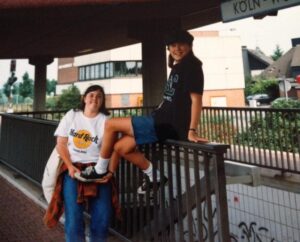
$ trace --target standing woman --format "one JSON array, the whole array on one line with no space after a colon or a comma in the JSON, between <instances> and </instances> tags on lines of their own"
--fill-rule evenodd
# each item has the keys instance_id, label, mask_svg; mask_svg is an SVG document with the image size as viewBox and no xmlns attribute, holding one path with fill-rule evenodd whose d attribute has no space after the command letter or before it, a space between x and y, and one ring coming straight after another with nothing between
<instances>
[{"instance_id":1,"label":"standing woman","mask_svg":"<svg viewBox=\"0 0 300 242\"><path fill-rule=\"evenodd\" d=\"M186 140L194 142L208 142L207 139L198 136L197 132L197 128L202 108L202 99L204 80L202 68L202 63L198 58L194 56L192 49L193 36L186 31L179 30L169 35L165 42L169 51L169 64L171 72L165 86L163 100L157 109L149 116L141 116L125 118L113 118L106 121L103 142L100 153L100 159L96 166L87 168L77 176L82 179L97 179L103 177L107 171L107 165L110 158L112 159L110 163L111 167L117 167L116 161L111 155L115 151L126 159L139 167L148 176L151 186L153 179L152 165L136 147L141 144L163 141L167 139ZM144 183L139 190L140 193L144 193L146 187ZM122 138L116 140L117 134L122 132ZM157 180L161 180L159 172L157 173Z\"/></svg>"},{"instance_id":2,"label":"standing woman","mask_svg":"<svg viewBox=\"0 0 300 242\"><path fill-rule=\"evenodd\" d=\"M93 182L89 183L83 183L74 178L74 174L91 165L95 165L98 160L100 148L102 144L102 139L104 131L104 125L107 118L108 112L105 105L105 96L103 88L98 85L94 85L87 88L83 96L80 109L68 111L59 124L55 132L55 136L57 136L57 143L56 148L60 157L63 161L63 165L60 172L52 199L50 203L44 219L45 223L50 227L55 226L63 211L65 214L65 225L64 223L66 242L81 242L85 241L85 234L84 213L86 206L91 217L90 222L90 242L105 242L107 238L112 212L112 182L102 183Z\"/></svg>"}]
</instances>

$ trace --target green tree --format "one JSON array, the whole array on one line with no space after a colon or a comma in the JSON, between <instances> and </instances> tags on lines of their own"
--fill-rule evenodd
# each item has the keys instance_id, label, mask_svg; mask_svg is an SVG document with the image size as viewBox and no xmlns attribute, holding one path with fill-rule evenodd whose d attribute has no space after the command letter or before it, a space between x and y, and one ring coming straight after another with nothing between
<instances>
[{"instance_id":1,"label":"green tree","mask_svg":"<svg viewBox=\"0 0 300 242\"><path fill-rule=\"evenodd\" d=\"M47 78L47 91L46 89L47 95L51 95L52 92L55 96L56 92L56 89L57 81L53 79L52 80L48 80Z\"/></svg>"},{"instance_id":2,"label":"green tree","mask_svg":"<svg viewBox=\"0 0 300 242\"><path fill-rule=\"evenodd\" d=\"M4 94L2 90L0 92L0 104L4 104L7 103L8 99L6 95Z\"/></svg>"},{"instance_id":3,"label":"green tree","mask_svg":"<svg viewBox=\"0 0 300 242\"><path fill-rule=\"evenodd\" d=\"M79 107L81 99L81 95L79 89L75 86L73 85L68 88L69 89L63 90L63 91L61 95L59 97L57 103L57 109L62 110L68 110L70 109Z\"/></svg>"},{"instance_id":4,"label":"green tree","mask_svg":"<svg viewBox=\"0 0 300 242\"><path fill-rule=\"evenodd\" d=\"M244 91L245 97L246 97L252 94L251 89L251 88L253 84L253 79L252 81L251 76L250 78L249 76L245 78L245 87Z\"/></svg>"},{"instance_id":5,"label":"green tree","mask_svg":"<svg viewBox=\"0 0 300 242\"><path fill-rule=\"evenodd\" d=\"M34 86L32 78L31 80L28 73L26 71L22 78L23 81L19 84L19 93L22 97L26 98L27 97L33 98L33 94Z\"/></svg>"},{"instance_id":6,"label":"green tree","mask_svg":"<svg viewBox=\"0 0 300 242\"><path fill-rule=\"evenodd\" d=\"M269 95L272 99L274 99L279 96L279 92L278 81L274 79L258 79L249 86L248 87L250 91L250 94L254 94L265 93Z\"/></svg>"},{"instance_id":7,"label":"green tree","mask_svg":"<svg viewBox=\"0 0 300 242\"><path fill-rule=\"evenodd\" d=\"M46 108L47 110L51 110L55 111L57 108L58 96L49 96L51 97L47 97L46 102Z\"/></svg>"},{"instance_id":8,"label":"green tree","mask_svg":"<svg viewBox=\"0 0 300 242\"><path fill-rule=\"evenodd\" d=\"M13 84L11 87L8 83L5 83L3 86L3 92L7 97L11 97L11 94L14 95L18 92L18 86L17 84Z\"/></svg>"},{"instance_id":9,"label":"green tree","mask_svg":"<svg viewBox=\"0 0 300 242\"><path fill-rule=\"evenodd\" d=\"M279 59L283 54L283 50L278 46L280 45L276 45L275 51L274 49L272 56L271 54L271 58L275 61Z\"/></svg>"},{"instance_id":10,"label":"green tree","mask_svg":"<svg viewBox=\"0 0 300 242\"><path fill-rule=\"evenodd\" d=\"M3 92L8 98L10 96L10 92L11 88L9 84L7 83L6 82L3 86Z\"/></svg>"}]
</instances>

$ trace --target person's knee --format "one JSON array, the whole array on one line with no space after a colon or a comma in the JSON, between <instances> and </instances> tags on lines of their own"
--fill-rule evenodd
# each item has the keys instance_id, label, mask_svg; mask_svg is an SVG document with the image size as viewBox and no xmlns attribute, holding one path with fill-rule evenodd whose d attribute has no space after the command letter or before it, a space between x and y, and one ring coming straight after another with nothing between
<instances>
[{"instance_id":1,"label":"person's knee","mask_svg":"<svg viewBox=\"0 0 300 242\"><path fill-rule=\"evenodd\" d=\"M129 153L133 151L134 149L134 147L132 147L127 144L125 143L127 142L118 142L114 145L114 149L119 155L124 156Z\"/></svg>"},{"instance_id":2,"label":"person's knee","mask_svg":"<svg viewBox=\"0 0 300 242\"><path fill-rule=\"evenodd\" d=\"M122 156L123 154L124 156L123 151L122 145L120 145L118 141L114 146L114 151L115 151L120 155Z\"/></svg>"},{"instance_id":3,"label":"person's knee","mask_svg":"<svg viewBox=\"0 0 300 242\"><path fill-rule=\"evenodd\" d=\"M113 130L113 123L111 119L109 119L105 121L105 129L106 131L111 130Z\"/></svg>"}]
</instances>

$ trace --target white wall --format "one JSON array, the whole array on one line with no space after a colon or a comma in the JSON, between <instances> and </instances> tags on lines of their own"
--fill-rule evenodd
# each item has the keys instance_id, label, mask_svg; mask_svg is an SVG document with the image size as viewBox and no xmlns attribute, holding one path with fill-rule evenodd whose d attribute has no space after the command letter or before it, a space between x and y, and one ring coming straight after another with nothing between
<instances>
[{"instance_id":1,"label":"white wall","mask_svg":"<svg viewBox=\"0 0 300 242\"><path fill-rule=\"evenodd\" d=\"M204 90L240 89L244 88L244 77L242 57L241 44L240 38L236 36L213 36L211 37L203 36L201 37L195 37L193 48L195 54L203 63L203 67L205 78L205 83ZM118 60L141 60L141 44L135 44L129 46L118 48L112 50L76 57L75 56L74 65L79 66L102 62ZM95 81L77 82L76 85L83 89L92 83L98 83L104 86L106 93L111 94L136 93L142 92L142 78L139 79L135 78L121 79L114 79ZM66 85L56 87L58 95Z\"/></svg>"},{"instance_id":2,"label":"white wall","mask_svg":"<svg viewBox=\"0 0 300 242\"><path fill-rule=\"evenodd\" d=\"M203 69L205 77L205 90L237 89L244 88L244 78L242 56L241 46L241 42L239 37L231 36L222 37L218 36L219 37L205 37L195 38L193 45L193 49L195 54L203 63Z\"/></svg>"},{"instance_id":3,"label":"white wall","mask_svg":"<svg viewBox=\"0 0 300 242\"><path fill-rule=\"evenodd\" d=\"M82 93L91 85L97 84L102 86L103 87L106 94L119 94L138 93L142 93L142 83L141 78L113 78L115 79L99 80L77 82L73 84L78 87L81 93ZM58 85L57 84L56 91L59 96L62 92L62 90L66 89L71 85Z\"/></svg>"},{"instance_id":4,"label":"white wall","mask_svg":"<svg viewBox=\"0 0 300 242\"><path fill-rule=\"evenodd\" d=\"M142 59L141 54L141 44L133 44L135 45L131 45L114 49L97 53L80 56L74 58L74 66L79 66L86 65L103 62L110 61L134 60L140 60Z\"/></svg>"}]
</instances>

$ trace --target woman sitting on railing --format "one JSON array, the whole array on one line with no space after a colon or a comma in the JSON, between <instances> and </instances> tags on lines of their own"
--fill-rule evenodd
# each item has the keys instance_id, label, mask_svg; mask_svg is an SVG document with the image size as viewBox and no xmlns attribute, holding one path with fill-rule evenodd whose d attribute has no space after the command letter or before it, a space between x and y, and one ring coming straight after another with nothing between
<instances>
[{"instance_id":1,"label":"woman sitting on railing","mask_svg":"<svg viewBox=\"0 0 300 242\"><path fill-rule=\"evenodd\" d=\"M95 179L108 179L112 175L107 173L107 167L111 156L114 150L120 155L140 168L146 174L149 179L150 183L149 187L152 187L153 178L152 165L137 148L137 145L162 141L167 139L186 140L194 142L207 142L207 139L199 137L196 131L202 107L203 79L202 62L194 56L192 49L193 36L186 31L177 31L167 37L166 44L170 53L169 58L169 65L172 70L167 81L164 91L163 101L151 116L138 116L123 118L113 118L106 121L102 148L101 146L100 157L95 167L89 167L79 174L75 174L77 178L85 181L89 181ZM144 193L146 188L146 182L145 180L139 189L139 193ZM114 171L118 165L115 160L111 160L111 166ZM157 176L158 186L161 179L162 179L158 171ZM122 137L118 140L118 133L122 133Z\"/></svg>"}]
</instances>

